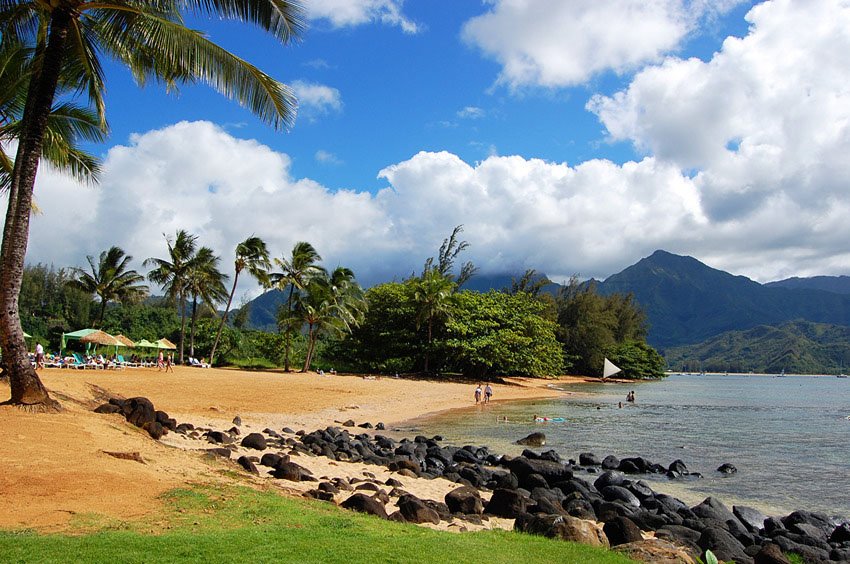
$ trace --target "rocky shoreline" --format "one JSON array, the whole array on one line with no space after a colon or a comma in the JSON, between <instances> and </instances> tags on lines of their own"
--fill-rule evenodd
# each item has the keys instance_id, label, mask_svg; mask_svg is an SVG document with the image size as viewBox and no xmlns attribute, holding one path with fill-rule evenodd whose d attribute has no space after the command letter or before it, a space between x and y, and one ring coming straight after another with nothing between
<instances>
[{"instance_id":1,"label":"rocky shoreline","mask_svg":"<svg viewBox=\"0 0 850 564\"><path fill-rule=\"evenodd\" d=\"M145 398L115 399L95 409L100 413L119 413L158 440L170 431L181 436L212 456L232 459L247 472L290 482L316 483L304 495L391 520L437 524L444 522L473 526L495 519L512 520L515 531L613 548L646 562L693 562L710 550L721 560L756 564L789 562L786 553L797 553L807 563L850 562L850 521L836 522L822 514L799 510L782 517L768 516L746 506L727 507L713 496L692 507L670 495L654 492L640 476L663 473L675 480L691 475L681 459L664 466L639 457L619 459L613 456L601 458L591 453L581 453L576 460L566 460L552 450L537 452L527 448L517 458L492 453L485 447L443 445L441 436L397 439L365 431L382 430L383 424L347 422L311 432L268 428L242 436L242 421L237 417L229 429L223 430L176 422ZM380 481L374 473L364 472L365 478L317 476L297 461L306 457L325 457L337 463L358 463L387 469L394 475ZM447 480L455 484L442 499L422 499L404 490L403 478ZM538 432L517 442L541 448L546 439ZM717 471L734 472L734 467L726 464Z\"/></svg>"}]
</instances>

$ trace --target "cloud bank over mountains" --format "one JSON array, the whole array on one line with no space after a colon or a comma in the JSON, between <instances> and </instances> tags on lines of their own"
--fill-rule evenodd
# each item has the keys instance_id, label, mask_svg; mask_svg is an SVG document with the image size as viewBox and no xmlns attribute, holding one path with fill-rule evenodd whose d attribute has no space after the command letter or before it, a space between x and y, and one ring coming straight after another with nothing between
<instances>
[{"instance_id":1,"label":"cloud bank over mountains","mask_svg":"<svg viewBox=\"0 0 850 564\"><path fill-rule=\"evenodd\" d=\"M326 266L348 265L368 284L419 270L455 225L463 223L470 248L465 256L487 272L542 270L559 280L572 275L606 277L659 248L694 255L710 265L765 281L792 275L849 272L850 202L850 58L850 4L840 0L775 1L755 6L748 14L748 35L728 38L709 60L682 59L670 54L709 10L727 9L737 2L629 1L606 3L576 2L573 17L587 26L588 35L566 43L548 31L566 21L558 2L552 2L549 22L537 17L527 1L494 2L489 12L467 23L463 35L503 65L499 80L511 89L531 84L549 87L581 83L603 68L635 72L624 90L588 96L587 109L597 116L610 143L632 143L645 157L624 163L595 159L577 163L548 162L527 156L494 156L471 164L448 152L420 152L375 173L387 186L376 193L330 189L308 178L293 178L289 157L255 141L239 138L210 122L185 122L139 134L108 152L100 187L82 187L47 171L40 176L35 197L43 213L33 218L29 261L51 262L56 257L84 257L118 244L138 260L166 254L163 235L187 228L220 254L224 268L230 269L234 245L252 234L264 238L278 257L300 240L310 241L324 257ZM657 40L635 51L637 39L624 31L596 63L587 63L607 24L619 30L618 14L638 9L648 28L634 32ZM518 30L500 47L486 43L513 16Z\"/></svg>"}]
</instances>

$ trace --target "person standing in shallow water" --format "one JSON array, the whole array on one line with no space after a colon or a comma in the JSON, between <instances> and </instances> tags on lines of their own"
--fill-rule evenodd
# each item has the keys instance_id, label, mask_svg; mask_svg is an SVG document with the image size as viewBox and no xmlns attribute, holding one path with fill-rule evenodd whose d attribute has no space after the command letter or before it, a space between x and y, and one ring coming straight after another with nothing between
<instances>
[{"instance_id":1,"label":"person standing in shallow water","mask_svg":"<svg viewBox=\"0 0 850 564\"><path fill-rule=\"evenodd\" d=\"M480 402L482 393L482 389L480 384L479 383L475 389L474 394L475 403L477 404Z\"/></svg>"},{"instance_id":2,"label":"person standing in shallow water","mask_svg":"<svg viewBox=\"0 0 850 564\"><path fill-rule=\"evenodd\" d=\"M490 400L492 395L493 395L493 391L491 386L488 382L484 389L484 402L488 404Z\"/></svg>"}]
</instances>

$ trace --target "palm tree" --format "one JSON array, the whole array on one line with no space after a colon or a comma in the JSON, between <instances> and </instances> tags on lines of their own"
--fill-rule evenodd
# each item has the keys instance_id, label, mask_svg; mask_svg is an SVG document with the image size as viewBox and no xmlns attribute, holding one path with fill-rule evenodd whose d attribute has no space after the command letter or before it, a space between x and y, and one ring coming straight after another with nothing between
<instances>
[{"instance_id":1,"label":"palm tree","mask_svg":"<svg viewBox=\"0 0 850 564\"><path fill-rule=\"evenodd\" d=\"M308 284L305 292L298 295L296 311L302 313L300 318L307 326L308 332L307 339L308 345L302 372L309 371L318 338L323 333L337 334L350 333L353 328L361 323L365 314L366 302L362 289L356 282L353 271L344 267L337 267L330 276L324 274L314 277Z\"/></svg>"},{"instance_id":2,"label":"palm tree","mask_svg":"<svg viewBox=\"0 0 850 564\"><path fill-rule=\"evenodd\" d=\"M270 266L269 255L266 244L263 240L258 237L252 236L237 245L235 254L236 258L234 264L235 274L232 287L228 297L225 311L221 319L210 355L209 365L213 365L216 351L222 332L223 328L226 323L229 312L236 289L239 276L244 269L264 286L268 285L268 270Z\"/></svg>"},{"instance_id":3,"label":"palm tree","mask_svg":"<svg viewBox=\"0 0 850 564\"><path fill-rule=\"evenodd\" d=\"M63 70L73 69L75 80L70 86L77 92L85 92L96 109L101 122L105 125L103 55L111 57L129 68L140 85L151 78L173 88L181 83L204 82L248 108L265 121L278 128L293 123L295 102L291 90L248 63L218 46L201 33L185 26L181 11L196 14L207 14L254 24L285 44L298 35L303 28L303 12L298 0L159 0L151 3L138 0L104 0L96 3L73 0L0 0L0 40L33 48L36 55L25 102L9 194L0 255L0 343L10 375L11 403L46 406L52 401L29 363L20 320L18 301L29 232L30 211L39 161L45 142L48 121L57 93L62 91Z\"/></svg>"},{"instance_id":4,"label":"palm tree","mask_svg":"<svg viewBox=\"0 0 850 564\"><path fill-rule=\"evenodd\" d=\"M294 245L290 258L275 259L274 262L282 271L270 274L270 282L282 290L289 288L286 315L279 316L285 320L281 327L285 334L285 344L284 367L285 371L290 371L290 356L292 333L301 327L294 322L295 318L293 314L295 305L294 298L296 291L303 292L310 280L318 276L326 275L326 271L316 263L322 261L321 257L309 242L299 242Z\"/></svg>"},{"instance_id":5,"label":"palm tree","mask_svg":"<svg viewBox=\"0 0 850 564\"><path fill-rule=\"evenodd\" d=\"M101 298L100 308L96 326L102 326L108 301L134 302L146 296L148 292L148 287L141 284L145 278L134 270L127 270L127 266L131 262L133 257L125 254L121 248L114 246L107 251L102 252L96 265L93 255L86 256L91 270L90 274L81 268L72 268L75 278L69 281L68 285L90 294L95 294Z\"/></svg>"},{"instance_id":6,"label":"palm tree","mask_svg":"<svg viewBox=\"0 0 850 564\"><path fill-rule=\"evenodd\" d=\"M191 235L184 230L179 230L174 241L165 236L168 249L168 259L152 258L145 259L144 266L154 265L153 269L148 273L148 280L161 286L171 300L176 302L181 314L181 326L179 343L180 353L180 362L182 363L183 357L186 316L185 300L188 287L188 278L192 260L195 256L197 236Z\"/></svg>"},{"instance_id":7,"label":"palm tree","mask_svg":"<svg viewBox=\"0 0 850 564\"><path fill-rule=\"evenodd\" d=\"M450 277L441 273L436 267L426 268L421 277L411 279L414 293L414 301L417 306L417 330L425 323L427 327L427 344L424 359L424 372L429 372L429 362L433 339L434 326L437 321L451 318L454 303L453 296L456 284Z\"/></svg>"},{"instance_id":8,"label":"palm tree","mask_svg":"<svg viewBox=\"0 0 850 564\"><path fill-rule=\"evenodd\" d=\"M206 304L215 311L215 305L227 298L228 294L223 282L229 277L218 270L220 258L215 255L211 248L201 247L190 262L187 278L187 293L192 299L190 334L190 356L194 357L194 343L198 301L199 297ZM183 363L183 350L181 346L180 355L180 362Z\"/></svg>"}]
</instances>

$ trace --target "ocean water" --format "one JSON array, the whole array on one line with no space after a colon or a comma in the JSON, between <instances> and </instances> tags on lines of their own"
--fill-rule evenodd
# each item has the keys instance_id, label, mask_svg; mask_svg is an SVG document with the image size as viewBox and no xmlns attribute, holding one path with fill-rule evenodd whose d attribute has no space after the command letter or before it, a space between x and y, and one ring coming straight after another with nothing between
<instances>
[{"instance_id":1,"label":"ocean water","mask_svg":"<svg viewBox=\"0 0 850 564\"><path fill-rule=\"evenodd\" d=\"M560 387L572 394L562 398L515 402L495 402L418 419L409 424L426 435L439 434L452 444L488 445L494 452L516 455L524 448L514 442L534 430L546 433L547 445L540 450L555 449L564 459L577 458L580 452L592 452L601 457L611 454L621 458L641 455L666 467L675 459L682 459L690 470L704 474L702 479L670 480L665 477L644 477L656 491L668 493L693 504L712 494L728 504L752 505L770 515L784 515L797 509L823 512L836 517L850 517L850 392L850 379L802 376L673 375L661 381L626 384L590 384ZM565 423L532 423L533 415L567 418ZM726 477L715 470L727 461L739 468L737 473ZM634 406L624 401L629 389L637 392Z\"/></svg>"}]
</instances>

